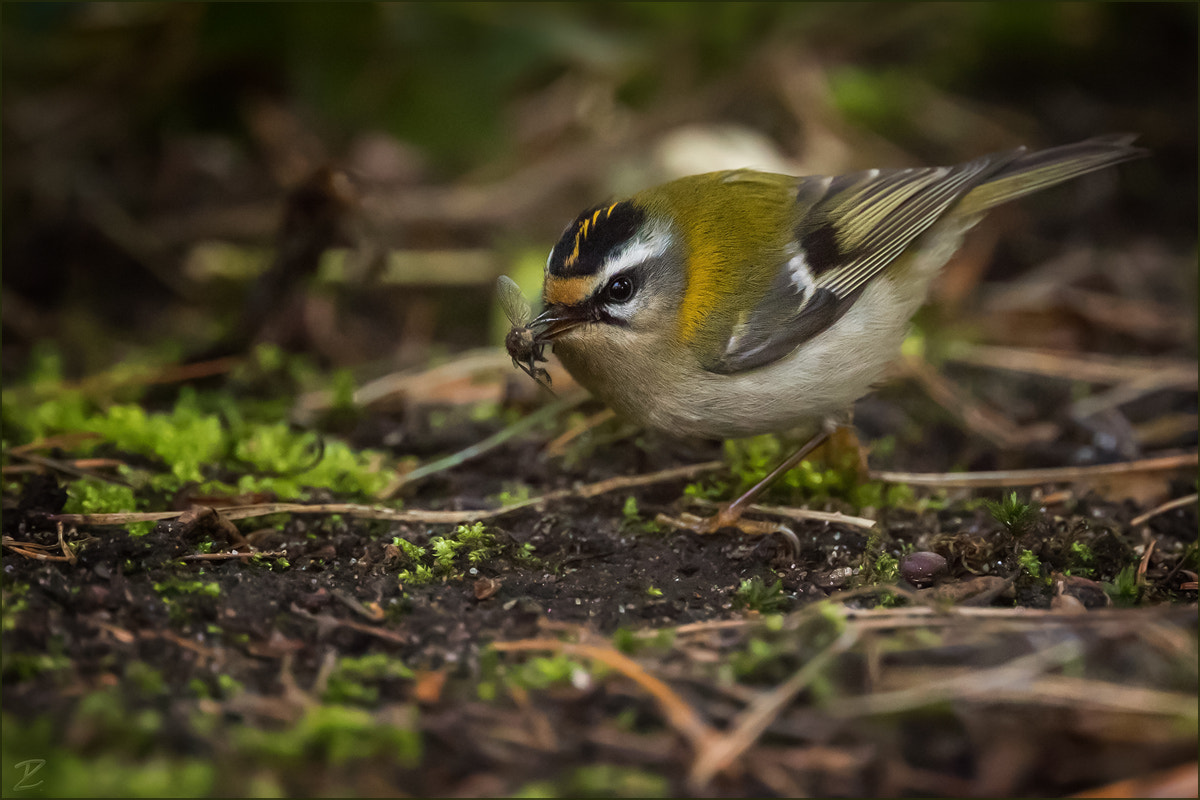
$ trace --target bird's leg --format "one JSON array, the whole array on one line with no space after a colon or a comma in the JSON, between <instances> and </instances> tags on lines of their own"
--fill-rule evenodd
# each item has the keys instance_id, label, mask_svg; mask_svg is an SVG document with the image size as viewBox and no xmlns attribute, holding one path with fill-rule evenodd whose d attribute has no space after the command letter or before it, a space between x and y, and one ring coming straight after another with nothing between
<instances>
[{"instance_id":1,"label":"bird's leg","mask_svg":"<svg viewBox=\"0 0 1200 800\"><path fill-rule=\"evenodd\" d=\"M719 509L717 513L707 521L705 533L712 533L725 527L736 527L745 530L738 522L747 508L757 496L785 473L795 467L817 448L828 440L836 426L827 423L823 428L794 453L782 462L756 484L733 501Z\"/></svg>"},{"instance_id":2,"label":"bird's leg","mask_svg":"<svg viewBox=\"0 0 1200 800\"><path fill-rule=\"evenodd\" d=\"M778 533L786 537L794 554L798 554L800 550L800 541L791 529L784 525L772 522L741 518L759 494L782 475L797 465L819 447L830 441L831 436L841 427L849 425L849 417L826 419L817 433L755 485L736 499L720 508L713 516L706 519L687 513L681 514L677 519L661 513L656 519L662 523L689 530L699 534L711 534L727 527L735 528L748 535L762 535Z\"/></svg>"}]
</instances>

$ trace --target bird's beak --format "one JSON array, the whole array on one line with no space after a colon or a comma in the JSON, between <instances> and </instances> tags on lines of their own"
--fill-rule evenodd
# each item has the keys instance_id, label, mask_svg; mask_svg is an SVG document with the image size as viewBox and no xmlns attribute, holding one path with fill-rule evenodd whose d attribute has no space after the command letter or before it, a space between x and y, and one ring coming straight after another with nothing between
<instances>
[{"instance_id":1,"label":"bird's beak","mask_svg":"<svg viewBox=\"0 0 1200 800\"><path fill-rule=\"evenodd\" d=\"M569 331L581 325L595 321L593 312L586 304L572 305L561 305L555 304L548 307L530 323L529 327L534 332L535 340L542 342L552 341Z\"/></svg>"}]
</instances>

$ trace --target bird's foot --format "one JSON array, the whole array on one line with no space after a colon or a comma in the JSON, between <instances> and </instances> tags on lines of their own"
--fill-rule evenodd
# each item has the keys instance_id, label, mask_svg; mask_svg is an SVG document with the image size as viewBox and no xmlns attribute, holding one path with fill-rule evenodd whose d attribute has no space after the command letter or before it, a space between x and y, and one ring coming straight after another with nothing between
<instances>
[{"instance_id":1,"label":"bird's foot","mask_svg":"<svg viewBox=\"0 0 1200 800\"><path fill-rule=\"evenodd\" d=\"M779 534L784 537L794 555L800 553L800 545L798 537L790 528L782 524L761 520L743 518L739 511L733 510L727 505L721 507L712 517L703 518L686 512L675 518L665 514L659 514L656 519L662 524L704 535L713 534L724 529L735 529L746 535L761 536L772 534Z\"/></svg>"}]
</instances>

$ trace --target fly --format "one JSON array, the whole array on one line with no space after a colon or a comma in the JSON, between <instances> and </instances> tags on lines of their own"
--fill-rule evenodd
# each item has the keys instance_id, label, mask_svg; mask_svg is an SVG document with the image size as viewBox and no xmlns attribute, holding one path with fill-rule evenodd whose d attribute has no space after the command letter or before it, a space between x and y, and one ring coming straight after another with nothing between
<instances>
[{"instance_id":1,"label":"fly","mask_svg":"<svg viewBox=\"0 0 1200 800\"><path fill-rule=\"evenodd\" d=\"M545 352L546 342L538 340L537 336L531 325L533 318L532 308L515 282L506 275L498 277L497 286L501 305L512 326L505 338L505 346L515 365L540 384L550 389L551 381L548 371L536 363L546 361Z\"/></svg>"}]
</instances>

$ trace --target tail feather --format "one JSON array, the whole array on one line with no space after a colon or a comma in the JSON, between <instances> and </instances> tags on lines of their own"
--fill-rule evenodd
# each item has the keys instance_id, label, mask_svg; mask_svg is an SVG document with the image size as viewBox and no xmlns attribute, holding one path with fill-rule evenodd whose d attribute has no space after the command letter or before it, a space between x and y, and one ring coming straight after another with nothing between
<instances>
[{"instance_id":1,"label":"tail feather","mask_svg":"<svg viewBox=\"0 0 1200 800\"><path fill-rule=\"evenodd\" d=\"M992 207L1071 179L1120 163L1148 156L1149 150L1132 145L1137 135L1117 134L1097 137L1076 143L1018 155L983 183L966 194L955 211L968 215L982 212Z\"/></svg>"}]
</instances>

